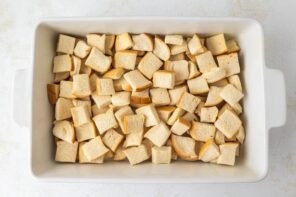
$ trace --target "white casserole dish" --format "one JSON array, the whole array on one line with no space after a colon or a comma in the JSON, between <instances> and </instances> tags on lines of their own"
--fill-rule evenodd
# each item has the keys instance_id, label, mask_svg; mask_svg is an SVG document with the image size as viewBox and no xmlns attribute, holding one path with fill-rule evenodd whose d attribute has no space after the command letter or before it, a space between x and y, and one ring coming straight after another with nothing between
<instances>
[{"instance_id":1,"label":"white casserole dish","mask_svg":"<svg viewBox=\"0 0 296 197\"><path fill-rule=\"evenodd\" d=\"M191 183L236 182L251 182L261 180L268 172L268 131L273 127L283 126L286 116L286 107L284 77L280 71L267 68L264 61L264 48L263 43L264 39L262 29L259 23L251 19L239 18L61 18L41 21L36 28L32 69L18 71L15 76L14 120L22 126L30 127L31 133L31 148L30 157L32 174L39 179L49 181L113 182L168 182ZM190 35L196 32L206 35L221 32L231 35L237 40L241 48L240 57L245 94L244 103L244 117L246 133L246 140L243 146L241 155L238 159L235 167L231 167L212 164L180 161L174 162L170 165L154 165L149 162L134 166L130 166L127 162L109 162L104 165L59 164L54 161L55 148L51 131L53 116L53 107L48 103L46 88L46 84L52 82L52 59L55 53L57 34L61 33L82 36L90 32L111 33L115 34L125 32L140 33L145 32L155 34L164 34L177 33ZM28 99L28 103L20 102L18 98Z\"/></svg>"}]
</instances>

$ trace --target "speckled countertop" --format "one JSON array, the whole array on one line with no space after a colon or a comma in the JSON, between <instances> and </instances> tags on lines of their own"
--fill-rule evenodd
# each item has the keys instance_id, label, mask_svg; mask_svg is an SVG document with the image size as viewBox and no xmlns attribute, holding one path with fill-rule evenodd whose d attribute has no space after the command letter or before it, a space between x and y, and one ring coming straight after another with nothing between
<instances>
[{"instance_id":1,"label":"speckled countertop","mask_svg":"<svg viewBox=\"0 0 296 197\"><path fill-rule=\"evenodd\" d=\"M0 196L69 196L197 196L296 196L296 98L296 68L295 64L296 50L296 36L295 13L296 1L290 0L283 1L271 0L251 0L247 1L237 0L214 0L210 1L184 0L180 1L174 0L98 0L82 1L40 0L16 1L0 0L0 68L1 72L0 79ZM270 67L282 70L286 78L287 100L288 110L286 127L275 129L270 132L269 173L265 180L258 183L244 184L132 184L112 184L44 183L38 182L30 176L28 169L29 133L28 129L19 128L12 120L12 84L15 70L19 68L30 67L33 32L34 26L41 17L58 17L61 16L164 16L240 16L256 18L263 25L265 37L266 64Z\"/></svg>"}]
</instances>

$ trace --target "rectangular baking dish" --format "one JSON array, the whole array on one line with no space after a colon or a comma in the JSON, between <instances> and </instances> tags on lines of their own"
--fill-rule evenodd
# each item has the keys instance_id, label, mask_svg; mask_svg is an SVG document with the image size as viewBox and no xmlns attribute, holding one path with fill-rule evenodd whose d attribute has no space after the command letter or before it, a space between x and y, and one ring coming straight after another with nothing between
<instances>
[{"instance_id":1,"label":"rectangular baking dish","mask_svg":"<svg viewBox=\"0 0 296 197\"><path fill-rule=\"evenodd\" d=\"M52 181L111 182L143 182L152 183L156 182L203 183L232 182L254 182L264 178L268 170L268 132L271 128L283 125L286 117L286 107L284 77L280 71L267 68L264 61L263 31L259 23L252 19L240 18L56 18L42 21L37 25L34 38L33 67L29 69L18 71L15 76L14 118L19 125L29 127L31 132L30 166L33 175L40 180ZM108 162L104 165L59 164L54 161L55 148L52 136L53 107L48 103L46 88L46 84L52 82L52 59L55 53L57 35L61 33L82 36L90 32L94 32L118 34L124 32L138 33L167 34L175 33L189 35L197 32L203 35L210 35L216 33L223 32L235 38L241 47L240 57L245 98L243 103L246 134L246 139L235 167L231 167L205 163L180 161L167 165L154 165L150 163L145 163L131 167L128 162ZM27 105L20 101L21 97L27 100Z\"/></svg>"}]
</instances>

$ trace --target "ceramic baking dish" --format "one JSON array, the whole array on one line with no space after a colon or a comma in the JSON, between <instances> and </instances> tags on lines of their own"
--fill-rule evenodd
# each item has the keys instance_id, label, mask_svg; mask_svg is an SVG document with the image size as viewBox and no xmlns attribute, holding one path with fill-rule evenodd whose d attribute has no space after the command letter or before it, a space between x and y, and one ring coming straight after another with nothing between
<instances>
[{"instance_id":1,"label":"ceramic baking dish","mask_svg":"<svg viewBox=\"0 0 296 197\"><path fill-rule=\"evenodd\" d=\"M268 137L270 128L285 124L286 108L284 77L280 71L266 68L264 58L263 32L259 23L251 19L241 18L60 18L55 19L44 20L37 25L34 39L33 65L31 69L17 71L15 78L14 120L22 126L29 127L31 132L30 166L33 175L39 179L49 181L111 182L173 182L188 183L239 182L251 182L261 180L268 172ZM61 33L82 36L90 32L94 32L118 34L124 32L140 33L145 32L155 34L167 34L174 33L190 35L197 32L203 35L210 35L221 31L235 38L241 47L240 58L242 71L243 85L245 90L244 107L244 118L246 133L246 140L235 167L231 167L205 163L180 161L167 165L154 165L149 162L134 166L130 166L128 162L109 162L103 165L62 164L54 162L55 147L51 132L53 117L53 107L48 103L46 88L46 84L52 82L52 59L55 53L57 35ZM25 106L23 101L19 102L21 98L28 101Z\"/></svg>"}]
</instances>

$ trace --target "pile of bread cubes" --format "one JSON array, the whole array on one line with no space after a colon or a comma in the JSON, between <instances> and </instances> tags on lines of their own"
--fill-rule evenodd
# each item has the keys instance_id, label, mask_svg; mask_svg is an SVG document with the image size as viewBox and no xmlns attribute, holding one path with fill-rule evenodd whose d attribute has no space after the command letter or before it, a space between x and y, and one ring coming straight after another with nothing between
<instances>
[{"instance_id":1,"label":"pile of bread cubes","mask_svg":"<svg viewBox=\"0 0 296 197\"><path fill-rule=\"evenodd\" d=\"M99 164L112 160L117 161L128 160L131 165L138 164L151 159L153 164L167 164L174 160L198 161L228 165L234 165L236 157L239 156L239 146L244 143L245 134L242 122L240 118L242 111L241 101L244 96L239 75L240 69L238 53L240 49L235 39L226 39L223 33L217 34L202 38L197 34L186 36L178 34L162 35L136 34L124 33L117 35L99 34L91 33L82 38L62 34L58 36L56 55L53 59L53 66L54 82L46 86L50 103L55 106L55 118L52 131L55 138L56 150L55 161L60 162L74 162Z\"/></svg>"}]
</instances>

